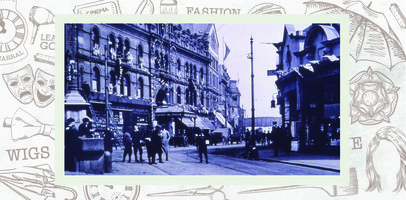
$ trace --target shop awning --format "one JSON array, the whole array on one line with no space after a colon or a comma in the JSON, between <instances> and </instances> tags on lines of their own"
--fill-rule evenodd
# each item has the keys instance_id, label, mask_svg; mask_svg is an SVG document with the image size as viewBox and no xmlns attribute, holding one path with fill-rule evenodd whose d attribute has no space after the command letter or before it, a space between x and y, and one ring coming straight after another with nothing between
<instances>
[{"instance_id":1,"label":"shop awning","mask_svg":"<svg viewBox=\"0 0 406 200\"><path fill-rule=\"evenodd\" d=\"M201 117L202 122L208 127L209 127L210 130L215 130L216 128L213 124L209 119L205 117Z\"/></svg>"},{"instance_id":2,"label":"shop awning","mask_svg":"<svg viewBox=\"0 0 406 200\"><path fill-rule=\"evenodd\" d=\"M158 107L155 113L155 116L158 117L181 117L192 118L196 117L196 114L192 112L186 110L180 107L172 106L168 107Z\"/></svg>"},{"instance_id":3,"label":"shop awning","mask_svg":"<svg viewBox=\"0 0 406 200\"><path fill-rule=\"evenodd\" d=\"M228 123L230 122L227 122L227 126L226 125L225 123L226 121L225 117L220 113L219 112L215 112L215 115L216 117L222 125L228 127L231 128L233 127Z\"/></svg>"},{"instance_id":4,"label":"shop awning","mask_svg":"<svg viewBox=\"0 0 406 200\"><path fill-rule=\"evenodd\" d=\"M185 117L181 119L181 122L185 125L190 128L192 128L196 127L202 129L210 129L203 121L200 117L192 118L187 118Z\"/></svg>"}]
</instances>

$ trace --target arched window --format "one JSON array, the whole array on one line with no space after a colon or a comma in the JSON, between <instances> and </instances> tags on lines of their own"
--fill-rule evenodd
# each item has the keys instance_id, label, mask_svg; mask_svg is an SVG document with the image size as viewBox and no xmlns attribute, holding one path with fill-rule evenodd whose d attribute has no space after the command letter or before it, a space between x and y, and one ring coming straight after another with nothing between
<instances>
[{"instance_id":1,"label":"arched window","mask_svg":"<svg viewBox=\"0 0 406 200\"><path fill-rule=\"evenodd\" d=\"M109 48L109 55L110 59L115 59L116 57L116 50L115 48L116 42L113 34L110 34L109 37L109 42L108 40Z\"/></svg>"},{"instance_id":2,"label":"arched window","mask_svg":"<svg viewBox=\"0 0 406 200\"><path fill-rule=\"evenodd\" d=\"M181 91L180 87L178 87L176 93L177 91L177 103L180 104L181 104Z\"/></svg>"},{"instance_id":3,"label":"arched window","mask_svg":"<svg viewBox=\"0 0 406 200\"><path fill-rule=\"evenodd\" d=\"M117 41L118 45L117 43L117 48L116 53L117 51L117 57L119 58L123 58L123 48L124 46L123 41L121 37L118 37Z\"/></svg>"},{"instance_id":4,"label":"arched window","mask_svg":"<svg viewBox=\"0 0 406 200\"><path fill-rule=\"evenodd\" d=\"M192 105L195 106L197 105L197 92L194 90L192 93L192 98L193 96L192 101Z\"/></svg>"},{"instance_id":5,"label":"arched window","mask_svg":"<svg viewBox=\"0 0 406 200\"><path fill-rule=\"evenodd\" d=\"M164 58L164 60L163 61L165 70L168 71L169 67L169 62L168 57L165 53Z\"/></svg>"},{"instance_id":6,"label":"arched window","mask_svg":"<svg viewBox=\"0 0 406 200\"><path fill-rule=\"evenodd\" d=\"M127 38L124 42L124 55L127 55L130 50L130 43L128 39Z\"/></svg>"},{"instance_id":7,"label":"arched window","mask_svg":"<svg viewBox=\"0 0 406 200\"><path fill-rule=\"evenodd\" d=\"M110 71L110 75L109 88L109 94L112 94L117 92L116 87L114 87L116 84L116 76L114 71Z\"/></svg>"},{"instance_id":8,"label":"arched window","mask_svg":"<svg viewBox=\"0 0 406 200\"><path fill-rule=\"evenodd\" d=\"M162 51L160 54L159 65L159 67L162 68L164 64L164 57Z\"/></svg>"},{"instance_id":9,"label":"arched window","mask_svg":"<svg viewBox=\"0 0 406 200\"><path fill-rule=\"evenodd\" d=\"M125 96L131 96L130 85L130 78L128 74L126 74L123 78L122 84L123 84L122 90L122 94Z\"/></svg>"},{"instance_id":10,"label":"arched window","mask_svg":"<svg viewBox=\"0 0 406 200\"><path fill-rule=\"evenodd\" d=\"M203 68L202 66L200 69L200 80L203 81L204 77L204 73Z\"/></svg>"},{"instance_id":11,"label":"arched window","mask_svg":"<svg viewBox=\"0 0 406 200\"><path fill-rule=\"evenodd\" d=\"M193 78L197 79L197 74L196 65L194 65L193 68Z\"/></svg>"},{"instance_id":12,"label":"arched window","mask_svg":"<svg viewBox=\"0 0 406 200\"><path fill-rule=\"evenodd\" d=\"M205 93L201 92L200 99L201 105L204 106L204 94Z\"/></svg>"},{"instance_id":13,"label":"arched window","mask_svg":"<svg viewBox=\"0 0 406 200\"><path fill-rule=\"evenodd\" d=\"M139 98L144 98L144 86L143 79L141 78L138 79L137 88L137 93Z\"/></svg>"},{"instance_id":14,"label":"arched window","mask_svg":"<svg viewBox=\"0 0 406 200\"><path fill-rule=\"evenodd\" d=\"M178 58L177 60L177 75L180 75L181 71L181 62Z\"/></svg>"},{"instance_id":15,"label":"arched window","mask_svg":"<svg viewBox=\"0 0 406 200\"><path fill-rule=\"evenodd\" d=\"M185 96L186 104L190 104L190 94L189 89L186 89L185 94Z\"/></svg>"},{"instance_id":16,"label":"arched window","mask_svg":"<svg viewBox=\"0 0 406 200\"><path fill-rule=\"evenodd\" d=\"M91 39L92 45L91 43L92 51L93 55L95 56L99 56L100 54L100 41L99 39L100 37L98 29L95 27L94 27L91 32Z\"/></svg>"},{"instance_id":17,"label":"arched window","mask_svg":"<svg viewBox=\"0 0 406 200\"><path fill-rule=\"evenodd\" d=\"M100 72L98 68L96 67L93 68L92 81L92 90L98 92L100 92Z\"/></svg>"},{"instance_id":18,"label":"arched window","mask_svg":"<svg viewBox=\"0 0 406 200\"><path fill-rule=\"evenodd\" d=\"M189 77L189 65L186 61L185 68L185 73L186 77Z\"/></svg>"},{"instance_id":19,"label":"arched window","mask_svg":"<svg viewBox=\"0 0 406 200\"><path fill-rule=\"evenodd\" d=\"M143 61L143 47L140 45L142 44L138 45L137 52L137 64L138 64L140 65Z\"/></svg>"},{"instance_id":20,"label":"arched window","mask_svg":"<svg viewBox=\"0 0 406 200\"><path fill-rule=\"evenodd\" d=\"M158 51L155 51L155 68L158 69L159 69L160 65L159 60L160 62L160 58L159 53Z\"/></svg>"}]
</instances>

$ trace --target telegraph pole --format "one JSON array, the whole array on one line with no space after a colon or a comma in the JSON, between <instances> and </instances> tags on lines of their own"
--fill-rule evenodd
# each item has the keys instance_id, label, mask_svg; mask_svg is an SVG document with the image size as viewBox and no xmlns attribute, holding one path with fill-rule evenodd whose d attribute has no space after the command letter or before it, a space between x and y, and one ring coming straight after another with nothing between
<instances>
[{"instance_id":1,"label":"telegraph pole","mask_svg":"<svg viewBox=\"0 0 406 200\"><path fill-rule=\"evenodd\" d=\"M251 51L249 59L251 59L251 88L252 106L252 126L251 124L252 131L252 135L255 135L255 114L254 97L254 79L253 62L253 40L252 35L250 39Z\"/></svg>"}]
</instances>

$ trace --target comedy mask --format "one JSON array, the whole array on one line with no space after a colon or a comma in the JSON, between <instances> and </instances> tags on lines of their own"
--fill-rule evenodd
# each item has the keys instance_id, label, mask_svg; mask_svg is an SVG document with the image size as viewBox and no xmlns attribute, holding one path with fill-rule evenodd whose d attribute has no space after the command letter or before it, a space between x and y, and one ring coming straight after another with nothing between
<instances>
[{"instance_id":1,"label":"comedy mask","mask_svg":"<svg viewBox=\"0 0 406 200\"><path fill-rule=\"evenodd\" d=\"M37 69L35 76L35 81L33 86L34 100L36 105L40 107L44 107L48 105L54 100L55 92L55 85L54 76L49 74L45 72L40 69Z\"/></svg>"},{"instance_id":2,"label":"comedy mask","mask_svg":"<svg viewBox=\"0 0 406 200\"><path fill-rule=\"evenodd\" d=\"M10 91L17 100L24 104L28 104L28 103L32 102L33 98L32 88L34 79L31 66L27 64L27 66L17 71L6 74L3 74L3 78L7 85Z\"/></svg>"}]
</instances>

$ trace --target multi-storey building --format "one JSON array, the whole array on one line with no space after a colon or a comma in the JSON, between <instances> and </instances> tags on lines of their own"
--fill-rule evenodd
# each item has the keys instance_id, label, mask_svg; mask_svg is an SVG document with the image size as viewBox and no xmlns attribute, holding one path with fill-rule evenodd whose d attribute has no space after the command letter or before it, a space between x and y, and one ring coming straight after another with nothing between
<instances>
[{"instance_id":1,"label":"multi-storey building","mask_svg":"<svg viewBox=\"0 0 406 200\"><path fill-rule=\"evenodd\" d=\"M213 123L218 115L217 111L220 93L219 82L220 76L218 67L218 40L214 24L65 24L66 84L65 93L65 118L73 117L79 124L81 119L87 116L94 120L97 128L104 129L108 123L115 124L117 129L121 130L132 127L134 125L163 124L174 134L184 134L196 127L206 130L212 130L216 128Z\"/></svg>"},{"instance_id":2,"label":"multi-storey building","mask_svg":"<svg viewBox=\"0 0 406 200\"><path fill-rule=\"evenodd\" d=\"M288 124L294 137L299 139L299 148L303 149L314 145L319 147L332 144L331 139L339 139L340 121L340 29L339 24L314 24L303 30L297 30L294 25L286 24L284 32L283 41L278 43L274 44L279 55L279 61L276 67L278 74L278 79L276 82L279 92L277 102L280 107L280 113L282 116L282 125Z\"/></svg>"}]
</instances>

